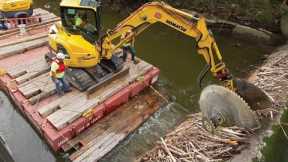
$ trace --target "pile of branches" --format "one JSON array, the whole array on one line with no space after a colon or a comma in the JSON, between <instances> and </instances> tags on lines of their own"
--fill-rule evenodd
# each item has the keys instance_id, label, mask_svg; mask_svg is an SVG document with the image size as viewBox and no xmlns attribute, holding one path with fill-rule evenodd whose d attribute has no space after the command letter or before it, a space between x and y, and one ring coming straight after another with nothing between
<instances>
[{"instance_id":1,"label":"pile of branches","mask_svg":"<svg viewBox=\"0 0 288 162\"><path fill-rule=\"evenodd\" d=\"M193 114L173 131L166 136L164 141L163 137L154 149L142 156L139 161L144 162L209 162L226 161L230 159L235 155L238 154L249 146L249 138L254 134L244 129L236 127L224 128L219 128L212 134L204 129L202 125L202 117L200 113L197 114ZM276 103L276 107L283 106L283 104L287 102L288 92L288 45L286 45L276 51L268 57L266 62L254 73L256 77L253 82L254 84L263 89L273 98Z\"/></svg>"},{"instance_id":2,"label":"pile of branches","mask_svg":"<svg viewBox=\"0 0 288 162\"><path fill-rule=\"evenodd\" d=\"M256 78L254 82L254 84L263 89L270 95L272 96L279 106L283 106L283 104L287 102L288 92L288 45L282 47L275 52L267 58L267 60L261 67L261 68L256 71Z\"/></svg>"},{"instance_id":3,"label":"pile of branches","mask_svg":"<svg viewBox=\"0 0 288 162\"><path fill-rule=\"evenodd\" d=\"M168 134L165 138L165 140L161 138L161 140L155 148L142 157L139 161L144 162L207 162L211 162L224 161L230 159L234 155L239 153L248 146L248 139L252 134L244 129L236 127L224 128L218 128L213 135L204 129L202 125L202 118L200 113L190 115L188 119L180 125L172 132Z\"/></svg>"}]
</instances>

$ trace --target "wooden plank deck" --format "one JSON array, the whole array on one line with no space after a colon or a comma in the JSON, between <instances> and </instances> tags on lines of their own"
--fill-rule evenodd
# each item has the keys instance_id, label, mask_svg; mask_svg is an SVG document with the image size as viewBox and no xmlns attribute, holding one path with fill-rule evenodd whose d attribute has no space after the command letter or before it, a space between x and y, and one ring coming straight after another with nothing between
<instances>
[{"instance_id":1,"label":"wooden plank deck","mask_svg":"<svg viewBox=\"0 0 288 162\"><path fill-rule=\"evenodd\" d=\"M20 92L29 100L31 104L35 104L38 101L55 93L55 86L49 76L49 66L45 61L44 57L42 55L32 60L27 60L27 63L20 64L13 67L8 68L7 71L8 75L14 79L18 85L17 87Z\"/></svg>"},{"instance_id":2,"label":"wooden plank deck","mask_svg":"<svg viewBox=\"0 0 288 162\"><path fill-rule=\"evenodd\" d=\"M94 92L93 94L89 95L89 99L86 95L74 100L69 99L63 98L62 102L64 102L65 106L53 103L59 101L54 101L45 107L46 111L50 112L54 112L47 117L48 121L57 129L60 130L78 118L84 113L89 110L98 105L119 91L129 85L129 83L133 82L139 77L145 74L145 72L153 66L143 61L136 65L130 66L129 74L122 77L114 81L107 85L103 86ZM54 107L50 105L57 105L56 112ZM47 114L45 111L41 110L43 114ZM127 65L122 71L129 67ZM46 107L50 107L51 111Z\"/></svg>"},{"instance_id":3,"label":"wooden plank deck","mask_svg":"<svg viewBox=\"0 0 288 162\"><path fill-rule=\"evenodd\" d=\"M43 33L41 33L29 36L30 37L19 37L16 39L10 40L12 41L8 40L7 42L7 39L6 39L1 40L0 38L0 48L7 46L9 46L17 44L24 42L26 42L42 38L47 37L47 33L45 32Z\"/></svg>"},{"instance_id":4,"label":"wooden plank deck","mask_svg":"<svg viewBox=\"0 0 288 162\"><path fill-rule=\"evenodd\" d=\"M35 104L36 102L41 100L54 94L55 92L55 86L50 77L48 73L45 73L41 75L26 82L18 86L19 91L29 100L31 104Z\"/></svg>"},{"instance_id":5,"label":"wooden plank deck","mask_svg":"<svg viewBox=\"0 0 288 162\"><path fill-rule=\"evenodd\" d=\"M44 38L34 39L36 40L27 41L16 44L9 45L7 46L1 47L0 54L0 59L1 59L12 56L18 54L22 53L28 50L39 47L46 45L48 41L48 37L42 37Z\"/></svg>"},{"instance_id":6,"label":"wooden plank deck","mask_svg":"<svg viewBox=\"0 0 288 162\"><path fill-rule=\"evenodd\" d=\"M135 97L125 104L101 120L79 135L62 146L63 151L73 150L69 158L74 162L98 161L99 160L110 151L123 140L131 133L142 124L155 112L160 108L163 102L153 91L148 89L143 93Z\"/></svg>"},{"instance_id":7,"label":"wooden plank deck","mask_svg":"<svg viewBox=\"0 0 288 162\"><path fill-rule=\"evenodd\" d=\"M19 66L12 67L7 70L8 75L15 79L18 84L21 84L36 77L49 71L49 66L46 62L43 56L41 56L27 63L18 65ZM28 59L27 61L29 61Z\"/></svg>"}]
</instances>

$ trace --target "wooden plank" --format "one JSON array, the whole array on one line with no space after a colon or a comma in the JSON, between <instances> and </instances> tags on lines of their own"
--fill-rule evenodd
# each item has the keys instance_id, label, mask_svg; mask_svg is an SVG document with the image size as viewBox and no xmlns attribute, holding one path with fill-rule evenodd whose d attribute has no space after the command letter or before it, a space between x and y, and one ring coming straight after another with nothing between
<instances>
[{"instance_id":1,"label":"wooden plank","mask_svg":"<svg viewBox=\"0 0 288 162\"><path fill-rule=\"evenodd\" d=\"M52 95L55 93L55 86L51 79L50 78L48 73L45 73L31 80L30 80L23 85L20 85L18 88L21 93L29 100L31 104L34 104L42 99Z\"/></svg>"},{"instance_id":2,"label":"wooden plank","mask_svg":"<svg viewBox=\"0 0 288 162\"><path fill-rule=\"evenodd\" d=\"M159 109L161 104L163 104L162 100L157 96L151 90L147 90L147 91L140 95L134 98L127 103L116 110L79 135L62 146L62 149L67 151L74 148L72 147L80 143L81 143L82 147L75 152L69 157L73 162L96 161L100 160L103 156L109 152L132 132L137 128L145 121L155 112ZM141 108L139 108L139 104Z\"/></svg>"},{"instance_id":3,"label":"wooden plank","mask_svg":"<svg viewBox=\"0 0 288 162\"><path fill-rule=\"evenodd\" d=\"M2 43L0 45L0 47L9 46L25 42L34 40L46 37L48 37L48 34L46 33L39 33L41 34L33 35L28 37L18 38L15 40L15 38L12 42L8 42Z\"/></svg>"},{"instance_id":4,"label":"wooden plank","mask_svg":"<svg viewBox=\"0 0 288 162\"><path fill-rule=\"evenodd\" d=\"M79 97L70 102L71 103L64 106L60 106L60 109L54 113L48 116L47 118L50 123L59 130L66 126L67 124L73 120L75 120L82 115L80 112L81 111L80 108L84 106L90 106L91 104L93 105L98 103L98 101L96 100L87 100L87 96L85 95L80 95Z\"/></svg>"},{"instance_id":5,"label":"wooden plank","mask_svg":"<svg viewBox=\"0 0 288 162\"><path fill-rule=\"evenodd\" d=\"M32 85L35 85L40 86L44 84L47 84L50 80L52 83L52 81L49 76L49 73L47 72L45 73L44 73L34 78L30 79L30 80L19 85L18 84L18 88L28 87L26 86L30 84ZM32 70L30 71L30 69L25 69L30 72L34 72Z\"/></svg>"},{"instance_id":6,"label":"wooden plank","mask_svg":"<svg viewBox=\"0 0 288 162\"><path fill-rule=\"evenodd\" d=\"M88 97L80 102L86 103L80 105L76 103L74 103L78 105L76 106L72 105L68 105L64 107L63 107L47 117L48 121L57 129L60 130L66 126L68 124L72 122L81 116L82 114L101 103L122 89L126 87L131 83L133 82L139 77L146 73L146 72L153 66L143 61L142 61L136 65L132 65L132 66L129 65L125 66L123 70L124 70L130 66L129 74L124 76L123 77L111 82L110 84L104 85L100 88L95 91L94 93L89 95L89 99Z\"/></svg>"},{"instance_id":7,"label":"wooden plank","mask_svg":"<svg viewBox=\"0 0 288 162\"><path fill-rule=\"evenodd\" d=\"M41 87L41 93L40 93L37 95L30 98L29 101L32 105L36 104L42 100L43 99L53 95L56 93L56 89L54 83L50 83L52 84L49 84L43 87Z\"/></svg>"},{"instance_id":8,"label":"wooden plank","mask_svg":"<svg viewBox=\"0 0 288 162\"><path fill-rule=\"evenodd\" d=\"M45 118L49 115L56 111L56 110L60 109L60 105L61 101L59 100L55 101L52 101L52 103L50 103L47 105L45 105L45 106L38 109L38 113L44 118Z\"/></svg>"},{"instance_id":9,"label":"wooden plank","mask_svg":"<svg viewBox=\"0 0 288 162\"><path fill-rule=\"evenodd\" d=\"M36 64L32 64L29 69L26 70L27 73L21 76L16 78L16 82L19 84L21 84L38 76L44 73L49 71L49 66L46 62L41 60L42 61Z\"/></svg>"},{"instance_id":10,"label":"wooden plank","mask_svg":"<svg viewBox=\"0 0 288 162\"><path fill-rule=\"evenodd\" d=\"M124 81L126 80L120 80L122 81L118 81L118 84L114 83L110 84L110 86L103 87L102 89L96 92L97 93L97 97L91 98L88 99L86 95L82 98L78 98L81 100L75 100L69 105L64 106L60 109L47 117L48 121L56 128L59 130L63 128L68 124L72 122L78 118L85 112L97 106L97 105L113 95L114 94L128 85L128 83Z\"/></svg>"},{"instance_id":11,"label":"wooden plank","mask_svg":"<svg viewBox=\"0 0 288 162\"><path fill-rule=\"evenodd\" d=\"M49 67L45 60L43 56L37 58L32 60L27 63L17 65L8 69L7 70L8 75L13 78L16 78L18 81L18 83L23 83L23 81L29 80L49 70Z\"/></svg>"},{"instance_id":12,"label":"wooden plank","mask_svg":"<svg viewBox=\"0 0 288 162\"><path fill-rule=\"evenodd\" d=\"M21 43L9 46L2 47L0 51L0 59L2 59L8 57L25 52L25 51L39 47L46 45L48 42L48 37L44 37L44 38L34 40Z\"/></svg>"},{"instance_id":13,"label":"wooden plank","mask_svg":"<svg viewBox=\"0 0 288 162\"><path fill-rule=\"evenodd\" d=\"M33 90L33 87L39 88L39 87L44 85L42 84L47 84L49 81L50 80L49 75L50 74L46 73L44 74L43 74L37 77L26 82L22 84L18 85L18 89L22 92L31 90L32 88Z\"/></svg>"},{"instance_id":14,"label":"wooden plank","mask_svg":"<svg viewBox=\"0 0 288 162\"><path fill-rule=\"evenodd\" d=\"M70 93L66 94L65 95L60 97L55 100L54 100L50 103L38 109L38 113L43 117L46 117L53 113L57 110L58 110L62 108L66 105L68 105L70 104L82 95L86 95L82 93L81 93L76 90L74 90Z\"/></svg>"}]
</instances>

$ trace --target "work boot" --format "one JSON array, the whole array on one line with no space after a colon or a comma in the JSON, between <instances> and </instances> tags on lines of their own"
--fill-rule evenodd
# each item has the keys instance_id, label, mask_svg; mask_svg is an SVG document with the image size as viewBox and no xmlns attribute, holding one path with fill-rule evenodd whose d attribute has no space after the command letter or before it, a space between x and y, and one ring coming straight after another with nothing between
<instances>
[{"instance_id":1,"label":"work boot","mask_svg":"<svg viewBox=\"0 0 288 162\"><path fill-rule=\"evenodd\" d=\"M70 88L66 90L63 92L68 93L72 91L72 89Z\"/></svg>"},{"instance_id":2,"label":"work boot","mask_svg":"<svg viewBox=\"0 0 288 162\"><path fill-rule=\"evenodd\" d=\"M61 91L57 92L57 94L59 97L64 96L65 92L64 94L64 91Z\"/></svg>"}]
</instances>

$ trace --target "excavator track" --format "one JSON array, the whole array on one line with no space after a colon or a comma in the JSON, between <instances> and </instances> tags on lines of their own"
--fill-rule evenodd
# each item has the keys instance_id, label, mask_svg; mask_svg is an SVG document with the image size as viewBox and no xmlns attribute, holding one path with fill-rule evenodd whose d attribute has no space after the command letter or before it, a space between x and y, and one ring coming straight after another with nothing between
<instances>
[{"instance_id":1,"label":"excavator track","mask_svg":"<svg viewBox=\"0 0 288 162\"><path fill-rule=\"evenodd\" d=\"M118 56L120 55L113 55L111 60L102 60L100 63L93 67L89 68L69 68L66 70L65 79L75 88L82 92L89 90L90 92L96 89L100 86L106 82L108 82L115 77L117 78L117 76L127 72L127 70L121 71L124 67L124 63L123 59ZM45 60L49 63L53 59L54 55L54 54L49 53L45 55Z\"/></svg>"},{"instance_id":2,"label":"excavator track","mask_svg":"<svg viewBox=\"0 0 288 162\"><path fill-rule=\"evenodd\" d=\"M66 72L66 79L72 86L81 91L84 91L95 84L96 84L96 81L92 79L88 73L83 69L69 68Z\"/></svg>"}]
</instances>

